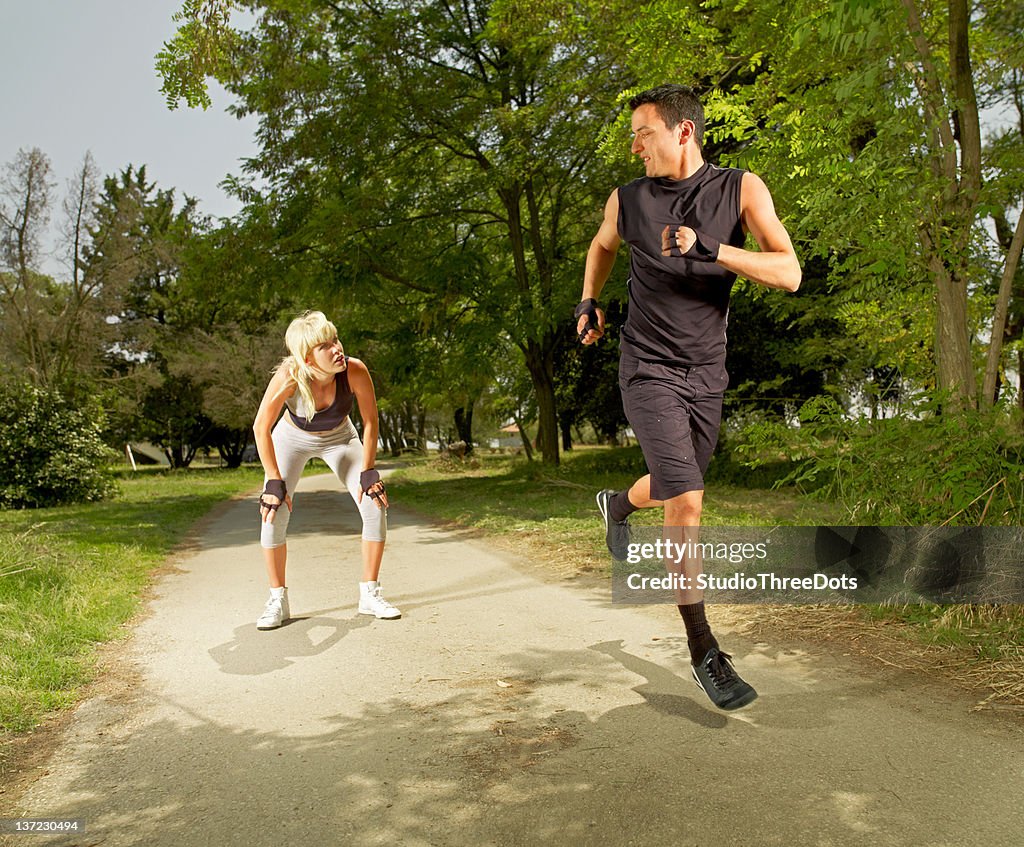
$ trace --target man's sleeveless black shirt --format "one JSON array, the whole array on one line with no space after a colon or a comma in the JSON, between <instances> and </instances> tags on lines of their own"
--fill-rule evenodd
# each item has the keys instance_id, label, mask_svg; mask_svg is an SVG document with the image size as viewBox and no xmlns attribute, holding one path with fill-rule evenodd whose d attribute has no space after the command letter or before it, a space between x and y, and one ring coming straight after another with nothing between
<instances>
[{"instance_id":1,"label":"man's sleeveless black shirt","mask_svg":"<svg viewBox=\"0 0 1024 847\"><path fill-rule=\"evenodd\" d=\"M628 316L620 340L622 355L650 362L681 366L724 364L729 298L736 275L717 264L661 255L661 234L665 226L685 225L713 236L722 243L742 248L745 238L740 217L740 192L743 170L705 164L688 179L641 178L619 188L618 233L630 245L631 267Z\"/></svg>"}]
</instances>

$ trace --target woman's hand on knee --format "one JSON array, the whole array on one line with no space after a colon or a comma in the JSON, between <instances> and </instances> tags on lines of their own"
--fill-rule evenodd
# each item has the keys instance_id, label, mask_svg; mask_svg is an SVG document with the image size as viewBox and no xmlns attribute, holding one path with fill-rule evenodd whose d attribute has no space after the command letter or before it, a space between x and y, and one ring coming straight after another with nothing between
<instances>
[{"instance_id":1,"label":"woman's hand on knee","mask_svg":"<svg viewBox=\"0 0 1024 847\"><path fill-rule=\"evenodd\" d=\"M285 503L290 512L292 507L291 498L287 493L286 485L282 479L269 479L265 482L264 489L259 498L261 521L267 523L273 523L275 515L281 504Z\"/></svg>"},{"instance_id":2,"label":"woman's hand on knee","mask_svg":"<svg viewBox=\"0 0 1024 847\"><path fill-rule=\"evenodd\" d=\"M264 494L260 499L260 513L262 522L269 523L273 523L276 515L277 510L281 504L281 500L271 495ZM292 509L292 499L290 495L285 495L284 502L290 512Z\"/></svg>"},{"instance_id":3,"label":"woman's hand on knee","mask_svg":"<svg viewBox=\"0 0 1024 847\"><path fill-rule=\"evenodd\" d=\"M374 500L375 504L379 509L383 508L387 508L389 504L384 484L380 477L379 472L372 468L367 470L362 471L360 475L360 489L358 501L361 503L363 495L368 495Z\"/></svg>"}]
</instances>

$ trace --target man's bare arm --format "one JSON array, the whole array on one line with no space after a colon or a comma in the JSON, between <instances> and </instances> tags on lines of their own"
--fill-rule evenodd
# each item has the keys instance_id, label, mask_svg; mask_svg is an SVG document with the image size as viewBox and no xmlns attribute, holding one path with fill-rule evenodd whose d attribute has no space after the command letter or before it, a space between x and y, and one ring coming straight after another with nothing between
<instances>
[{"instance_id":1,"label":"man's bare arm","mask_svg":"<svg viewBox=\"0 0 1024 847\"><path fill-rule=\"evenodd\" d=\"M581 301L592 298L597 300L612 270L621 241L617 229L618 212L619 210L617 188L610 196L606 203L602 223L589 248L586 261ZM603 310L597 309L598 321L597 329L591 329L582 340L584 344L593 344L603 335L604 323ZM581 316L578 321L577 332L582 333L586 324L586 316Z\"/></svg>"},{"instance_id":2,"label":"man's bare arm","mask_svg":"<svg viewBox=\"0 0 1024 847\"><path fill-rule=\"evenodd\" d=\"M759 246L760 252L751 251L722 244L717 263L752 281L765 286L795 292L799 287L802 275L800 265L788 233L776 214L771 194L761 178L751 173L745 173L741 188L741 217L745 230L751 233Z\"/></svg>"}]
</instances>

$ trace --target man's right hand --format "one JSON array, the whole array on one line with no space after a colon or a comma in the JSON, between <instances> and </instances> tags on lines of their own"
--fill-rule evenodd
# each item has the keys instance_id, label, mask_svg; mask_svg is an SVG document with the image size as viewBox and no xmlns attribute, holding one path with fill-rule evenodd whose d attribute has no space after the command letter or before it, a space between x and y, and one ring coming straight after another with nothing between
<instances>
[{"instance_id":1,"label":"man's right hand","mask_svg":"<svg viewBox=\"0 0 1024 847\"><path fill-rule=\"evenodd\" d=\"M590 299L582 301L577 307L575 313L578 319L577 324L577 334L582 344L587 345L593 344L603 336L605 324L603 311L597 305L596 300Z\"/></svg>"}]
</instances>

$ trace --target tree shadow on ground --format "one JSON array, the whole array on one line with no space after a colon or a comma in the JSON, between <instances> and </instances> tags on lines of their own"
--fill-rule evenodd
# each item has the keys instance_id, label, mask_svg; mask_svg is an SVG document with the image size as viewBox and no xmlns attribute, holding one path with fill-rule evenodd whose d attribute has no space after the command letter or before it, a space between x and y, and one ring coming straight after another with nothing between
<instances>
[{"instance_id":1,"label":"tree shadow on ground","mask_svg":"<svg viewBox=\"0 0 1024 847\"><path fill-rule=\"evenodd\" d=\"M537 650L495 658L503 677L465 677L448 686L433 684L310 723L302 716L267 715L264 725L239 728L222 724L156 695L143 716L87 740L83 764L48 808L33 813L86 820L85 838L47 840L50 845L312 844L400 845L837 844L1005 843L1006 827L1024 822L1007 800L1014 789L1005 766L981 762L961 773L955 795L946 770L909 765L921 752L866 714L860 719L826 697L811 703L800 691L780 694L764 708L737 717L710 710L683 674L626 650L616 641L577 650ZM784 719L785 732L770 731L777 715L790 711L801 714L802 733ZM942 814L925 814L917 808L923 797L941 797ZM638 702L625 692L640 677Z\"/></svg>"}]
</instances>

